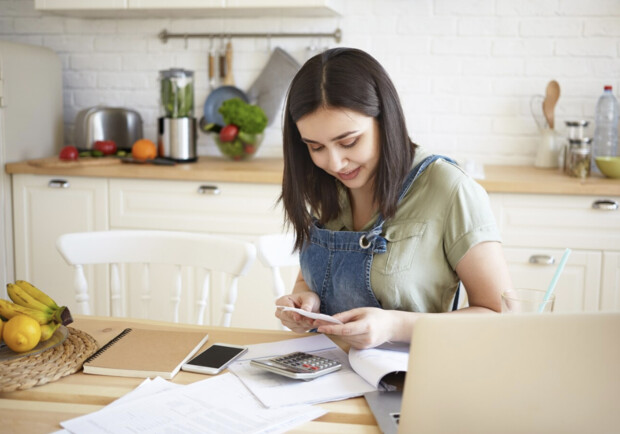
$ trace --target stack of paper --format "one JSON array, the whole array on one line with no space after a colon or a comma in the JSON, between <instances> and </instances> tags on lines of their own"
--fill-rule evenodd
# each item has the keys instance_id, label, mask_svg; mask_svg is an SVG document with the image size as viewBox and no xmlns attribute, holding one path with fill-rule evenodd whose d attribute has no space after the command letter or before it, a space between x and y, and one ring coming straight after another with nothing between
<instances>
[{"instance_id":1,"label":"stack of paper","mask_svg":"<svg viewBox=\"0 0 620 434\"><path fill-rule=\"evenodd\" d=\"M225 433L280 433L325 414L325 410L307 405L286 407L281 409L265 409L234 375L224 374L185 386L174 384L160 378L143 382L137 389L97 412L75 418L61 423L66 430L72 433L106 434L113 433L117 434L142 432Z\"/></svg>"}]
</instances>

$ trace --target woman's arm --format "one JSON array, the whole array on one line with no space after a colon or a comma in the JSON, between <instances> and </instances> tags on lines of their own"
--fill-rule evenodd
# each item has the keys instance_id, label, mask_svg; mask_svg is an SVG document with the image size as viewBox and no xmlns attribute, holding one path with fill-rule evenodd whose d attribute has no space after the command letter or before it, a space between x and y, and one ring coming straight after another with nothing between
<instances>
[{"instance_id":1,"label":"woman's arm","mask_svg":"<svg viewBox=\"0 0 620 434\"><path fill-rule=\"evenodd\" d=\"M446 313L464 313L501 312L501 293L512 287L510 276L500 243L496 242L483 242L469 249L456 266L456 271L467 290L469 307ZM318 332L340 336L351 345L356 348L368 348L377 346L387 341L402 342L409 342L413 328L417 319L428 313L407 312L374 308L359 308L333 315L342 321L345 325L336 325L315 320L314 325L318 327Z\"/></svg>"},{"instance_id":2,"label":"woman's arm","mask_svg":"<svg viewBox=\"0 0 620 434\"><path fill-rule=\"evenodd\" d=\"M456 271L467 292L469 307L455 312L473 311L478 312L490 311L501 312L501 293L512 288L512 284L507 265L500 242L483 242L469 249L456 266Z\"/></svg>"}]
</instances>

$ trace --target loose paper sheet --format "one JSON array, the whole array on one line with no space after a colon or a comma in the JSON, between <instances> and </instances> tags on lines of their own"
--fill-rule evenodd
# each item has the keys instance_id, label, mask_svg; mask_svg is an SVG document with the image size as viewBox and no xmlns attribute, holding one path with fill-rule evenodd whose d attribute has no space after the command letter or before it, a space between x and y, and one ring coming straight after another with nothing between
<instances>
[{"instance_id":1,"label":"loose paper sheet","mask_svg":"<svg viewBox=\"0 0 620 434\"><path fill-rule=\"evenodd\" d=\"M97 412L66 421L60 424L70 432L100 434L132 434L136 432L163 433L175 432L192 433L273 433L284 432L299 424L315 419L326 412L319 407L297 406L280 409L266 409L252 396L238 379L233 374L224 374L184 386L176 387L163 384L158 380L141 384L137 390L140 396L118 401Z\"/></svg>"}]
</instances>

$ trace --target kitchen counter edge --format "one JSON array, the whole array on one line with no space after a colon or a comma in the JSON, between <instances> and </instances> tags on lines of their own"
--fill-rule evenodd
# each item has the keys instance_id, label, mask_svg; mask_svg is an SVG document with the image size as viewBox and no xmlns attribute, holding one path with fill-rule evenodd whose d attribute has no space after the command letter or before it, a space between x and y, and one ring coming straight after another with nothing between
<instances>
[{"instance_id":1,"label":"kitchen counter edge","mask_svg":"<svg viewBox=\"0 0 620 434\"><path fill-rule=\"evenodd\" d=\"M146 179L190 181L235 182L249 183L282 184L283 159L279 158L257 158L252 160L237 162L215 157L200 157L197 162L179 164L172 166L121 164L75 167L38 167L30 164L26 161L6 164L5 171L9 174L26 174L112 178ZM485 177L476 181L490 193L556 194L567 195L579 195L620 196L620 180L594 176L582 180L562 174L557 168L549 169L542 169L529 166L500 166L490 165L484 167Z\"/></svg>"}]
</instances>

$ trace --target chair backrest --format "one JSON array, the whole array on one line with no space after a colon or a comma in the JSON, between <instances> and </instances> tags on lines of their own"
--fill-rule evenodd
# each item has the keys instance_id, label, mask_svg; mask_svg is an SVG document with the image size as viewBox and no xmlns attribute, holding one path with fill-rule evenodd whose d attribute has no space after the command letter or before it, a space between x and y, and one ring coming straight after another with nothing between
<instances>
[{"instance_id":1,"label":"chair backrest","mask_svg":"<svg viewBox=\"0 0 620 434\"><path fill-rule=\"evenodd\" d=\"M299 257L298 252L293 251L294 241L294 236L288 232L284 234L271 234L260 236L256 241L257 251L257 255L261 263L272 270L274 296L277 298L283 295L287 289L282 277L281 270L282 267L299 267Z\"/></svg>"},{"instance_id":2,"label":"chair backrest","mask_svg":"<svg viewBox=\"0 0 620 434\"><path fill-rule=\"evenodd\" d=\"M182 267L202 268L206 271L202 284L197 291L196 310L196 324L203 324L204 313L209 295L212 272L221 272L231 277L225 295L221 325L229 327L237 295L237 279L247 273L256 257L256 247L251 243L214 235L172 231L136 230L113 230L107 231L74 233L64 234L57 239L57 248L67 263L75 268L76 299L81 314L88 314L92 312L89 300L88 285L82 265L97 264L110 264L110 296L111 312L113 316L120 316L124 310L122 304L123 297L119 264L145 264L141 280L141 300L143 316L147 317L152 296L149 281L149 264L167 264L175 266L174 287L170 295L171 309L173 313L172 321L179 322L179 305L183 288Z\"/></svg>"}]
</instances>

